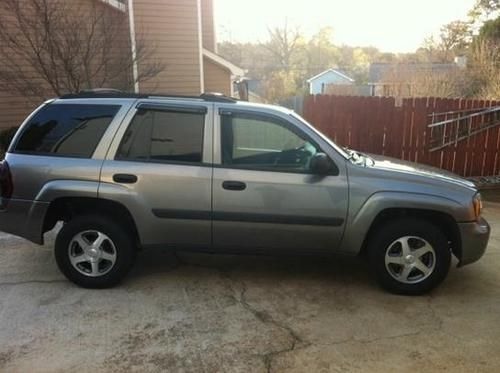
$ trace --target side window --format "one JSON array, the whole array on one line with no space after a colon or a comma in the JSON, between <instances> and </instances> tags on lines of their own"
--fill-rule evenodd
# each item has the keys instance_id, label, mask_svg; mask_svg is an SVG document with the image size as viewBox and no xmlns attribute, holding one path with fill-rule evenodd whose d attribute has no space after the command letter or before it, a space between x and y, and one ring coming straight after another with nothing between
<instances>
[{"instance_id":1,"label":"side window","mask_svg":"<svg viewBox=\"0 0 500 373\"><path fill-rule=\"evenodd\" d=\"M23 130L15 146L14 152L43 155L56 155L74 157L90 158L107 128L120 108L120 105L93 105L71 104L52 104L47 106L35 115Z\"/></svg>"},{"instance_id":2,"label":"side window","mask_svg":"<svg viewBox=\"0 0 500 373\"><path fill-rule=\"evenodd\" d=\"M139 109L124 135L116 156L117 160L156 161L192 163L202 163L202 158L205 114L199 113L168 111L145 109Z\"/></svg>"},{"instance_id":3,"label":"side window","mask_svg":"<svg viewBox=\"0 0 500 373\"><path fill-rule=\"evenodd\" d=\"M263 116L248 114L221 115L222 133L221 145L222 149L222 164L241 168L269 170L287 172L308 172L311 158L319 151L319 147L304 135L283 121L271 119Z\"/></svg>"}]
</instances>

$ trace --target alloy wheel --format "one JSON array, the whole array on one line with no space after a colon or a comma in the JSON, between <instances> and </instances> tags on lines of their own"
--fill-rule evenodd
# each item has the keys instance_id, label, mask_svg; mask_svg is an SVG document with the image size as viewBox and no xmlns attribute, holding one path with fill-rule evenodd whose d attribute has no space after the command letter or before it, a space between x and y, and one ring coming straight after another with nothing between
<instances>
[{"instance_id":1,"label":"alloy wheel","mask_svg":"<svg viewBox=\"0 0 500 373\"><path fill-rule=\"evenodd\" d=\"M436 264L436 254L434 249L424 238L413 236L404 236L391 243L386 250L385 257L385 266L389 274L396 280L402 283L409 284L415 284L421 282L430 276L434 271Z\"/></svg>"},{"instance_id":2,"label":"alloy wheel","mask_svg":"<svg viewBox=\"0 0 500 373\"><path fill-rule=\"evenodd\" d=\"M102 276L109 272L114 266L116 262L117 256L116 248L112 240L105 234L96 230L87 230L76 234L70 242L68 249L68 253L71 264L77 271L86 276L93 277L97 277Z\"/></svg>"}]
</instances>

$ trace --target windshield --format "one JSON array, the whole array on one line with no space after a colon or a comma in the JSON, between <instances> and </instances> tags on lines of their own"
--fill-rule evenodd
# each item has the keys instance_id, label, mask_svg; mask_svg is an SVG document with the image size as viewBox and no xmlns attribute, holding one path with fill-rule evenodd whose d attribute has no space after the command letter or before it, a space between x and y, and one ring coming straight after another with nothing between
<instances>
[{"instance_id":1,"label":"windshield","mask_svg":"<svg viewBox=\"0 0 500 373\"><path fill-rule=\"evenodd\" d=\"M351 153L347 152L341 147L336 144L332 141L325 135L318 130L303 118L299 115L294 112L293 111L290 115L301 122L302 123L306 125L310 128L316 133L324 140L334 148L337 152L341 154L344 158L349 159L351 158Z\"/></svg>"},{"instance_id":2,"label":"windshield","mask_svg":"<svg viewBox=\"0 0 500 373\"><path fill-rule=\"evenodd\" d=\"M369 163L373 165L375 163L373 159L366 154L344 147L339 146L328 138L328 137L319 131L313 126L300 116L293 111L290 115L302 123L306 125L325 140L329 144L340 154L345 158L354 164L366 166Z\"/></svg>"}]
</instances>

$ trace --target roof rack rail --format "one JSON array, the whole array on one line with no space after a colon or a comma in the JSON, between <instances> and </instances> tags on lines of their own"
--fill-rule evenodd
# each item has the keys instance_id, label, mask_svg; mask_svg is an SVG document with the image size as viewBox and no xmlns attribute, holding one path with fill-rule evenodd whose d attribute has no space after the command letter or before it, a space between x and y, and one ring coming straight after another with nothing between
<instances>
[{"instance_id":1,"label":"roof rack rail","mask_svg":"<svg viewBox=\"0 0 500 373\"><path fill-rule=\"evenodd\" d=\"M84 90L77 93L66 94L59 97L61 99L96 98L130 98L134 99L145 98L168 98L191 99L202 100L208 102L236 103L238 99L226 96L220 93L204 93L198 96L167 94L141 94L124 92L119 90L113 89L102 88L100 89Z\"/></svg>"},{"instance_id":2,"label":"roof rack rail","mask_svg":"<svg viewBox=\"0 0 500 373\"><path fill-rule=\"evenodd\" d=\"M63 99L75 99L96 98L136 98L134 99L143 98L147 98L149 95L123 92L118 90L98 89L94 90L89 90L81 91L78 93L72 93L63 95L58 98Z\"/></svg>"},{"instance_id":3,"label":"roof rack rail","mask_svg":"<svg viewBox=\"0 0 500 373\"><path fill-rule=\"evenodd\" d=\"M204 93L200 95L200 99L201 98L206 101L215 102L216 102L234 103L238 101L234 98L223 95L225 94L213 92L207 92L209 93Z\"/></svg>"},{"instance_id":4,"label":"roof rack rail","mask_svg":"<svg viewBox=\"0 0 500 373\"><path fill-rule=\"evenodd\" d=\"M112 88L96 88L94 89L88 89L80 91L80 93L87 93L102 94L111 93L120 94L125 93L121 90Z\"/></svg>"}]
</instances>

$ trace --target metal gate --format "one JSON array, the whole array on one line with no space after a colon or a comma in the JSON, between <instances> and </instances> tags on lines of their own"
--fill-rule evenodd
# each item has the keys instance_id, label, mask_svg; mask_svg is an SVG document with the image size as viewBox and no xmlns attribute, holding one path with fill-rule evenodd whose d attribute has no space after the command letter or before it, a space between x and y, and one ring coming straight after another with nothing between
<instances>
[{"instance_id":1,"label":"metal gate","mask_svg":"<svg viewBox=\"0 0 500 373\"><path fill-rule=\"evenodd\" d=\"M431 132L429 146L429 151L434 152L442 149L450 145L455 145L459 142L467 139L471 137L496 126L500 125L500 106L494 106L496 107L461 110L435 113L428 114L431 122L428 126Z\"/></svg>"}]
</instances>

